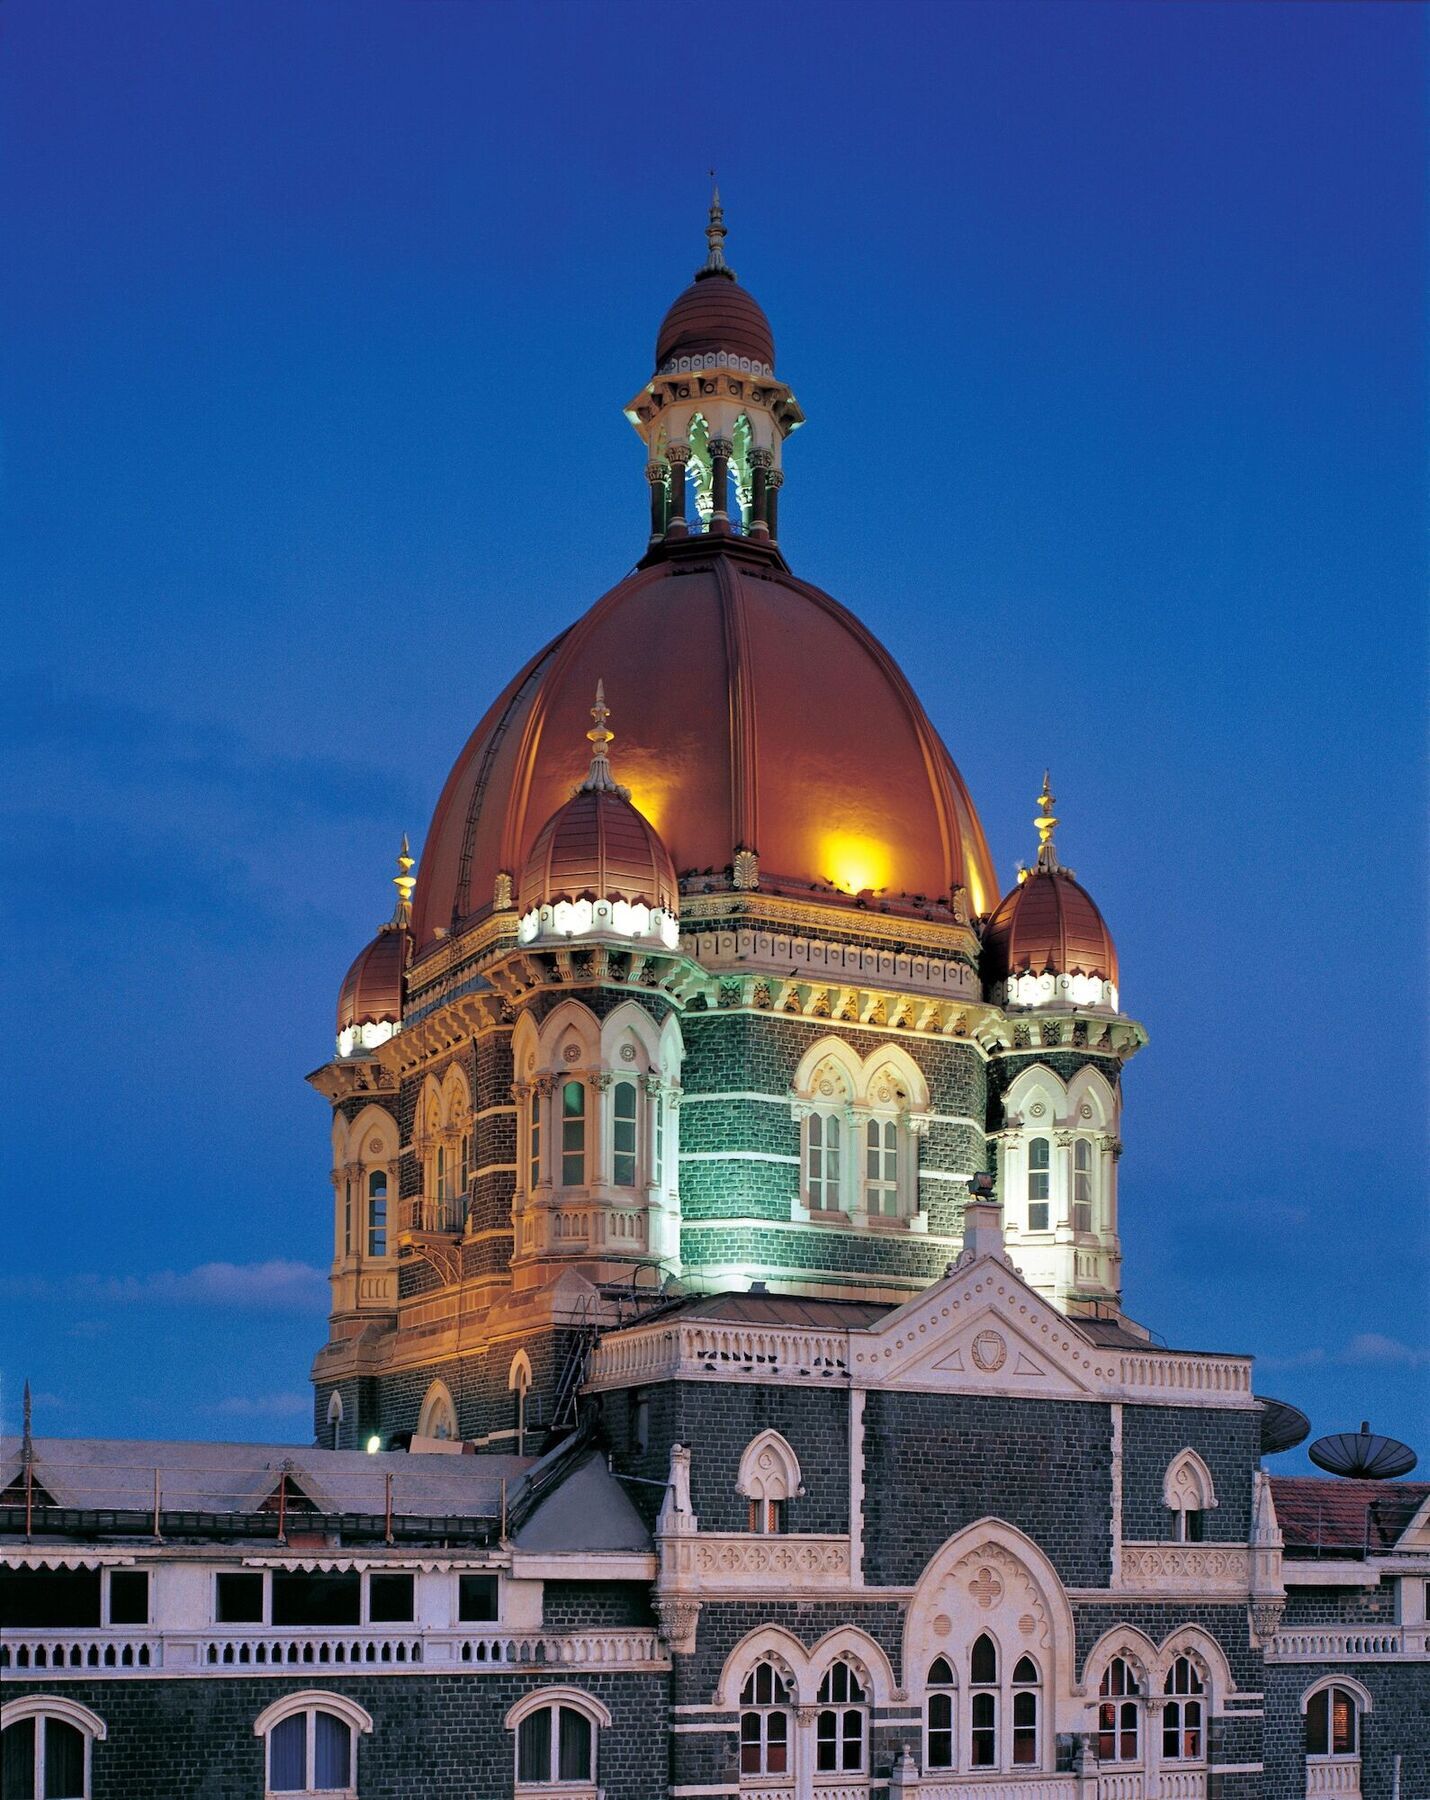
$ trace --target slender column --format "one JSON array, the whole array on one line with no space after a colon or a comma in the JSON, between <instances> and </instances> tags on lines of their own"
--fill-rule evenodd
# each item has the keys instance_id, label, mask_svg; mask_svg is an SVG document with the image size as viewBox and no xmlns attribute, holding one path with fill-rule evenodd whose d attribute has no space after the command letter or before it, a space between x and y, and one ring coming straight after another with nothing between
<instances>
[{"instance_id":1,"label":"slender column","mask_svg":"<svg viewBox=\"0 0 1430 1800\"><path fill-rule=\"evenodd\" d=\"M689 444L672 443L667 450L670 473L670 487L666 517L665 536L669 538L685 537L689 530L685 514L686 502L686 466L690 457Z\"/></svg>"},{"instance_id":2,"label":"slender column","mask_svg":"<svg viewBox=\"0 0 1430 1800\"><path fill-rule=\"evenodd\" d=\"M650 486L651 512L650 542L655 545L664 534L666 521L666 492L667 466L664 462L653 460L646 465L646 476Z\"/></svg>"},{"instance_id":3,"label":"slender column","mask_svg":"<svg viewBox=\"0 0 1430 1800\"><path fill-rule=\"evenodd\" d=\"M773 543L778 542L778 492L783 484L782 470L771 468L767 475L767 499L766 508L769 540Z\"/></svg>"},{"instance_id":4,"label":"slender column","mask_svg":"<svg viewBox=\"0 0 1430 1800\"><path fill-rule=\"evenodd\" d=\"M729 464L733 449L733 441L723 438L710 438L709 449L712 461L712 509L710 529L713 534L728 535L730 531L728 504L728 486Z\"/></svg>"},{"instance_id":5,"label":"slender column","mask_svg":"<svg viewBox=\"0 0 1430 1800\"><path fill-rule=\"evenodd\" d=\"M755 448L750 453L750 462L753 474L752 516L749 535L767 539L770 534L767 512L767 480L773 461L773 452L766 448Z\"/></svg>"}]
</instances>

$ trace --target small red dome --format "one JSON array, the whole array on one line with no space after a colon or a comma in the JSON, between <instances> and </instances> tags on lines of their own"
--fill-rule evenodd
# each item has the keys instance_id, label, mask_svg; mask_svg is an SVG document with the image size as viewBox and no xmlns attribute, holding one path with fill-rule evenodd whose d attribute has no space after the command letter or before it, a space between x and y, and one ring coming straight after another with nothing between
<instances>
[{"instance_id":1,"label":"small red dome","mask_svg":"<svg viewBox=\"0 0 1430 1800\"><path fill-rule=\"evenodd\" d=\"M349 969L341 988L337 1012L337 1033L367 1024L400 1023L402 1014L402 987L410 938L406 930L395 925L384 927L360 953Z\"/></svg>"},{"instance_id":2,"label":"small red dome","mask_svg":"<svg viewBox=\"0 0 1430 1800\"><path fill-rule=\"evenodd\" d=\"M1022 973L1091 976L1118 984L1117 954L1111 935L1092 897L1065 869L1040 867L1035 869L1002 900L989 919L983 938L985 979L991 984Z\"/></svg>"},{"instance_id":3,"label":"small red dome","mask_svg":"<svg viewBox=\"0 0 1430 1800\"><path fill-rule=\"evenodd\" d=\"M678 885L671 856L653 827L623 793L615 787L583 787L556 812L539 831L525 865L518 903L523 914L543 905L575 900L621 900L674 914L678 909Z\"/></svg>"},{"instance_id":4,"label":"small red dome","mask_svg":"<svg viewBox=\"0 0 1430 1800\"><path fill-rule=\"evenodd\" d=\"M660 371L673 359L724 353L772 372L775 358L772 329L760 305L726 271L703 272L671 305L660 327L656 350L656 370Z\"/></svg>"}]
</instances>

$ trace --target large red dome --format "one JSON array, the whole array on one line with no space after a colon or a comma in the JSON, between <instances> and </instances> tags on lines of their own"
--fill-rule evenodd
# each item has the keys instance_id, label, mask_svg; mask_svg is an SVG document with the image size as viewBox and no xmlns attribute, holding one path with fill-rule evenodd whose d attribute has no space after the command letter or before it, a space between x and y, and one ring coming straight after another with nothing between
<instances>
[{"instance_id":1,"label":"large red dome","mask_svg":"<svg viewBox=\"0 0 1430 1800\"><path fill-rule=\"evenodd\" d=\"M773 373L775 353L772 329L763 311L751 295L726 274L702 273L670 306L659 330L656 351L656 370L665 370L669 364L678 366L681 358L703 358L721 355L751 364L758 372Z\"/></svg>"},{"instance_id":2,"label":"large red dome","mask_svg":"<svg viewBox=\"0 0 1430 1800\"><path fill-rule=\"evenodd\" d=\"M1118 980L1117 954L1112 937L1093 898L1069 872L1059 867L1035 869L1001 901L984 930L985 978L994 983L1016 974L1088 975L1116 984Z\"/></svg>"},{"instance_id":3,"label":"large red dome","mask_svg":"<svg viewBox=\"0 0 1430 1800\"><path fill-rule=\"evenodd\" d=\"M616 735L613 771L665 845L682 880L712 870L718 882L741 848L758 853L760 887L838 904L865 890L882 891L889 903L938 912L962 886L975 914L992 906L998 893L982 828L959 773L896 664L850 613L826 594L728 540L652 563L630 574L527 665L492 706L458 759L439 800L421 860L414 912L416 945L490 911L499 873L518 883L539 831L572 793L595 685L603 679Z\"/></svg>"}]
</instances>

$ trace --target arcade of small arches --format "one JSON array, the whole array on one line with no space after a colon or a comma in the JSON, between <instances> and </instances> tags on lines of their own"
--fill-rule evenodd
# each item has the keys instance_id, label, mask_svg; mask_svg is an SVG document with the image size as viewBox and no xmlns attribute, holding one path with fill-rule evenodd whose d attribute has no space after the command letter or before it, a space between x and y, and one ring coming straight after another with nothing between
<instances>
[{"instance_id":1,"label":"arcade of small arches","mask_svg":"<svg viewBox=\"0 0 1430 1800\"><path fill-rule=\"evenodd\" d=\"M898 1046L881 1046L862 1060L845 1041L830 1035L809 1048L798 1066L791 1091L792 1112L801 1127L801 1191L794 1217L805 1221L926 1227L926 1219L918 1210L918 1141L927 1131L931 1116L927 1081L912 1057Z\"/></svg>"}]
</instances>

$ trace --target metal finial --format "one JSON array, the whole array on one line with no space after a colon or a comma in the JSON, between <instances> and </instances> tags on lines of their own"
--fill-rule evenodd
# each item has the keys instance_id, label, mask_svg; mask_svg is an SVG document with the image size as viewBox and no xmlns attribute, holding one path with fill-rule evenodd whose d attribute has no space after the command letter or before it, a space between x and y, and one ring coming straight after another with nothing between
<instances>
[{"instance_id":1,"label":"metal finial","mask_svg":"<svg viewBox=\"0 0 1430 1800\"><path fill-rule=\"evenodd\" d=\"M1049 772L1045 770L1042 788L1037 800L1039 813L1034 821L1039 839L1037 862L1038 868L1053 869L1059 867L1054 841L1054 834L1059 821L1053 812L1055 798L1051 790Z\"/></svg>"},{"instance_id":2,"label":"metal finial","mask_svg":"<svg viewBox=\"0 0 1430 1800\"><path fill-rule=\"evenodd\" d=\"M404 927L411 925L412 897L416 879L411 872L415 866L415 860L410 854L408 836L404 833L400 851L397 858L398 874L393 878L399 897L392 923Z\"/></svg>"},{"instance_id":3,"label":"metal finial","mask_svg":"<svg viewBox=\"0 0 1430 1800\"><path fill-rule=\"evenodd\" d=\"M22 1438L22 1459L27 1465L33 1458L32 1414L33 1408L31 1386L27 1377L23 1389L22 1414L23 1419Z\"/></svg>"},{"instance_id":4,"label":"metal finial","mask_svg":"<svg viewBox=\"0 0 1430 1800\"><path fill-rule=\"evenodd\" d=\"M706 263L697 273L697 279L712 275L723 276L732 280L736 279L735 273L726 263L723 250L723 243L727 234L723 219L723 210L718 186L715 181L715 170L710 171L712 181L712 196L706 233L709 249Z\"/></svg>"},{"instance_id":5,"label":"metal finial","mask_svg":"<svg viewBox=\"0 0 1430 1800\"><path fill-rule=\"evenodd\" d=\"M610 714L604 699L604 680L598 680L595 705L589 710L595 726L585 734L592 747L592 757L588 774L579 791L608 791L628 798L628 791L618 786L613 778L606 748L615 738L605 723Z\"/></svg>"}]
</instances>

